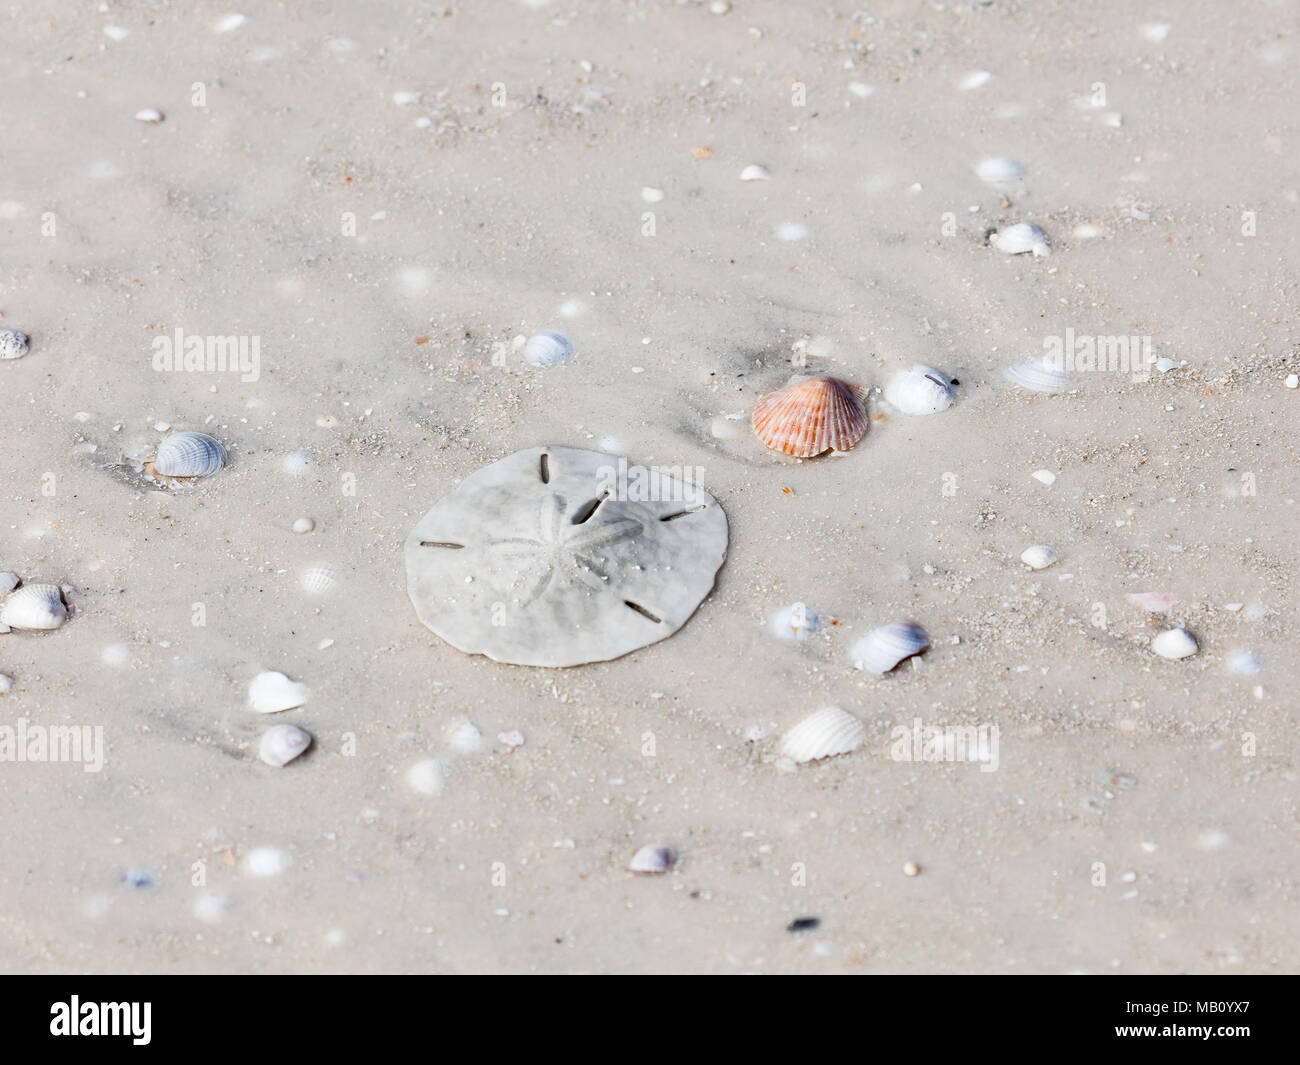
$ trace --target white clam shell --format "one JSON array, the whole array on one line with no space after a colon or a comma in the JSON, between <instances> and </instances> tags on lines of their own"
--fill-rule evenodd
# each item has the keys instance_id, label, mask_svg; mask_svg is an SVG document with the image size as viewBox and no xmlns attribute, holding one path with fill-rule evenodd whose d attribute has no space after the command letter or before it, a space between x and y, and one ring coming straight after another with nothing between
<instances>
[{"instance_id":1,"label":"white clam shell","mask_svg":"<svg viewBox=\"0 0 1300 1065\"><path fill-rule=\"evenodd\" d=\"M664 874L671 870L676 861L676 855L672 849L666 846L657 844L650 844L642 847L637 851L629 862L628 869L634 872L648 874Z\"/></svg>"},{"instance_id":2,"label":"white clam shell","mask_svg":"<svg viewBox=\"0 0 1300 1065\"><path fill-rule=\"evenodd\" d=\"M301 587L310 594L319 595L324 594L330 590L337 581L337 574L331 567L325 564L318 564L305 570L301 577Z\"/></svg>"},{"instance_id":3,"label":"white clam shell","mask_svg":"<svg viewBox=\"0 0 1300 1065\"><path fill-rule=\"evenodd\" d=\"M986 158L979 163L976 168L977 176L983 181L994 186L1013 184L1024 176L1024 167L1014 159L1003 156Z\"/></svg>"},{"instance_id":4,"label":"white clam shell","mask_svg":"<svg viewBox=\"0 0 1300 1065\"><path fill-rule=\"evenodd\" d=\"M1194 636L1184 628L1174 628L1160 632L1151 642L1152 651L1164 658L1175 660L1185 658L1196 654L1199 650L1199 646Z\"/></svg>"},{"instance_id":5,"label":"white clam shell","mask_svg":"<svg viewBox=\"0 0 1300 1065\"><path fill-rule=\"evenodd\" d=\"M228 456L226 448L214 438L204 433L192 432L178 432L168 436L160 443L153 465L154 471L161 476L183 478L207 476L214 473L226 463Z\"/></svg>"},{"instance_id":6,"label":"white clam shell","mask_svg":"<svg viewBox=\"0 0 1300 1065\"><path fill-rule=\"evenodd\" d=\"M8 360L21 358L27 354L29 349L29 338L25 333L15 330L0 330L0 360Z\"/></svg>"},{"instance_id":7,"label":"white clam shell","mask_svg":"<svg viewBox=\"0 0 1300 1065\"><path fill-rule=\"evenodd\" d=\"M771 631L778 639L799 641L806 640L820 628L820 617L802 603L795 603L784 607L774 613L770 622Z\"/></svg>"},{"instance_id":8,"label":"white clam shell","mask_svg":"<svg viewBox=\"0 0 1300 1065\"><path fill-rule=\"evenodd\" d=\"M912 622L894 622L872 630L854 644L851 654L855 667L866 672L882 675L889 672L905 659L920 653L930 646L930 640L924 629Z\"/></svg>"},{"instance_id":9,"label":"white clam shell","mask_svg":"<svg viewBox=\"0 0 1300 1065\"><path fill-rule=\"evenodd\" d=\"M458 722L448 730L448 740L450 748L457 753L465 755L476 753L483 747L483 740L481 732L473 723L466 720Z\"/></svg>"},{"instance_id":10,"label":"white clam shell","mask_svg":"<svg viewBox=\"0 0 1300 1065\"><path fill-rule=\"evenodd\" d=\"M268 846L255 847L248 852L246 859L246 868L251 875L259 877L271 877L279 875L285 871L291 863L289 856L277 848Z\"/></svg>"},{"instance_id":11,"label":"white clam shell","mask_svg":"<svg viewBox=\"0 0 1300 1065\"><path fill-rule=\"evenodd\" d=\"M274 671L266 671L258 674L249 685L249 704L258 713L275 713L303 706L309 697L309 689L305 684L293 681L283 673Z\"/></svg>"},{"instance_id":12,"label":"white clam shell","mask_svg":"<svg viewBox=\"0 0 1300 1065\"><path fill-rule=\"evenodd\" d=\"M885 399L900 412L911 415L926 415L940 412L951 406L954 401L955 395L950 379L938 370L918 364L891 377L884 390Z\"/></svg>"},{"instance_id":13,"label":"white clam shell","mask_svg":"<svg viewBox=\"0 0 1300 1065\"><path fill-rule=\"evenodd\" d=\"M287 724L280 724L270 728L262 736L259 745L259 756L262 761L272 766L283 767L306 751L312 741L311 735L303 729Z\"/></svg>"},{"instance_id":14,"label":"white clam shell","mask_svg":"<svg viewBox=\"0 0 1300 1065\"><path fill-rule=\"evenodd\" d=\"M865 738L865 729L859 719L835 706L820 710L799 722L785 734L780 743L780 754L799 764L850 752L858 748Z\"/></svg>"},{"instance_id":15,"label":"white clam shell","mask_svg":"<svg viewBox=\"0 0 1300 1065\"><path fill-rule=\"evenodd\" d=\"M990 244L1002 252L1013 255L1031 252L1036 256L1050 255L1050 250L1046 235L1040 228L1032 223L1020 222L996 231L990 238Z\"/></svg>"},{"instance_id":16,"label":"white clam shell","mask_svg":"<svg viewBox=\"0 0 1300 1065\"><path fill-rule=\"evenodd\" d=\"M0 613L0 624L10 629L47 631L59 628L67 620L67 610L59 585L38 583L23 585L8 596Z\"/></svg>"},{"instance_id":17,"label":"white clam shell","mask_svg":"<svg viewBox=\"0 0 1300 1065\"><path fill-rule=\"evenodd\" d=\"M406 774L406 779L408 786L418 793L423 795L434 796L441 794L443 787L443 777L441 765L436 759L426 759L411 765Z\"/></svg>"},{"instance_id":18,"label":"white clam shell","mask_svg":"<svg viewBox=\"0 0 1300 1065\"><path fill-rule=\"evenodd\" d=\"M523 357L525 361L534 366L550 366L565 362L573 357L573 348L567 337L557 332L545 332L530 337L524 346Z\"/></svg>"},{"instance_id":19,"label":"white clam shell","mask_svg":"<svg viewBox=\"0 0 1300 1065\"><path fill-rule=\"evenodd\" d=\"M1059 393L1065 391L1068 385L1068 374L1058 359L1051 356L1046 356L1016 364L1004 370L1004 376L1013 383L1020 387L1031 391L1047 393Z\"/></svg>"},{"instance_id":20,"label":"white clam shell","mask_svg":"<svg viewBox=\"0 0 1300 1065\"><path fill-rule=\"evenodd\" d=\"M740 173L739 177L741 181L753 181L766 180L770 178L770 173L766 167L756 164L752 164L745 167Z\"/></svg>"},{"instance_id":21,"label":"white clam shell","mask_svg":"<svg viewBox=\"0 0 1300 1065\"><path fill-rule=\"evenodd\" d=\"M1034 570L1044 569L1054 564L1058 558L1057 552L1051 547L1047 545L1033 545L1025 550L1021 556L1021 561Z\"/></svg>"}]
</instances>

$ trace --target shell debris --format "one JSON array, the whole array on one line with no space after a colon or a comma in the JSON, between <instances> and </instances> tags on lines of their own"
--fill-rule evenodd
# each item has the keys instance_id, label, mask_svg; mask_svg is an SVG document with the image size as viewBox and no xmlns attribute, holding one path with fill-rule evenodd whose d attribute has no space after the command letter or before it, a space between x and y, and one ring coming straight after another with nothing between
<instances>
[{"instance_id":1,"label":"shell debris","mask_svg":"<svg viewBox=\"0 0 1300 1065\"><path fill-rule=\"evenodd\" d=\"M21 331L13 330L0 330L0 360L9 360L21 358L28 353L30 342L29 336Z\"/></svg>"}]
</instances>

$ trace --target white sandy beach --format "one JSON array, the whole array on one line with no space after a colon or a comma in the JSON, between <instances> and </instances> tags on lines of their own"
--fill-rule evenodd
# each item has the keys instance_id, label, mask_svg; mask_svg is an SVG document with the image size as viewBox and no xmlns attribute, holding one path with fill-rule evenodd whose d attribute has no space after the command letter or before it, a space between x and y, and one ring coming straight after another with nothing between
<instances>
[{"instance_id":1,"label":"white sandy beach","mask_svg":"<svg viewBox=\"0 0 1300 1065\"><path fill-rule=\"evenodd\" d=\"M1 760L0 969L11 972L1277 973L1297 970L1297 510L1300 239L1300 4L1277 2L812 3L536 2L249 4L239 25L218 6L33 2L9 12L0 88L0 327L31 334L26 356L0 362L0 571L63 586L72 616L57 631L0 634L0 725L101 727L104 765ZM459 652L422 626L408 597L403 542L430 507L487 464L540 444L599 450L644 465L698 468L729 523L729 550L712 592L678 633L617 660L562 669L507 665ZM748 427L755 402L798 370L871 387L871 429L849 452L799 462L764 448ZM1019 389L1002 374L1065 334L1146 337L1167 370L1075 372L1059 395ZM915 723L998 728L998 768L892 759L891 730ZM208 432L229 448L229 464L211 477L159 487L137 471L172 429ZM155 338L256 337L257 376L154 369ZM858 750L793 768L777 758L783 732L828 705L863 721ZM850 647L872 628L902 618L924 625L933 646L883 678L854 669ZM956 403L928 417L891 411L877 389L915 362L955 377ZM248 685L276 670L311 689L303 707L267 716L248 708ZM279 722L311 732L310 751L280 769L258 760L258 737ZM1010 255L988 245L987 233L1024 220L1042 227L1051 253ZM572 360L528 366L514 340L554 329L572 341ZM797 602L821 619L809 640L778 640L768 619ZM1152 653L1151 638L1172 626L1190 630L1200 651L1176 662ZM626 865L644 843L676 851L671 873L637 876ZM1019 161L1024 177L999 189L976 176L981 159ZM407 772L429 758L440 765L440 794L413 789ZM450 732L468 720L483 737L478 752L457 750ZM1143 610L1129 594L1172 594L1167 614ZM1059 560L1035 572L1019 556L1041 543ZM337 578L323 593L302 586L313 566Z\"/></svg>"}]
</instances>

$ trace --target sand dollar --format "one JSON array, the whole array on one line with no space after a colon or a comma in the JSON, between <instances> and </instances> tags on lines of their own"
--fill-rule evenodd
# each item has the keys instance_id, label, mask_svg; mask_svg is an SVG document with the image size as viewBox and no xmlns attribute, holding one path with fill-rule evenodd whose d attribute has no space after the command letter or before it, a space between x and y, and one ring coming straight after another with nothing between
<instances>
[{"instance_id":1,"label":"sand dollar","mask_svg":"<svg viewBox=\"0 0 1300 1065\"><path fill-rule=\"evenodd\" d=\"M473 474L429 511L410 534L405 547L409 593L421 622L457 649L511 664L562 667L612 659L668 637L682 627L711 589L728 547L728 524L719 503L681 469L630 467L614 455L549 445L522 450Z\"/></svg>"}]
</instances>

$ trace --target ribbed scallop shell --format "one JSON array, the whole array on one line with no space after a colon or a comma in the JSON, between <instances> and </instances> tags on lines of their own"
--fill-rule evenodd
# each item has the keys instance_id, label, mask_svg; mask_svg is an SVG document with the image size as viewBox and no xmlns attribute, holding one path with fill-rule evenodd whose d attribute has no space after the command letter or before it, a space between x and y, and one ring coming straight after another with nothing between
<instances>
[{"instance_id":1,"label":"ribbed scallop shell","mask_svg":"<svg viewBox=\"0 0 1300 1065\"><path fill-rule=\"evenodd\" d=\"M798 723L785 734L780 745L780 753L797 763L803 763L850 752L860 746L865 737L865 730L860 720L839 708L829 707L818 711Z\"/></svg>"},{"instance_id":2,"label":"ribbed scallop shell","mask_svg":"<svg viewBox=\"0 0 1300 1065\"><path fill-rule=\"evenodd\" d=\"M303 571L301 578L301 587L310 594L322 595L329 591L337 581L337 572L327 564L319 564L310 567Z\"/></svg>"},{"instance_id":3,"label":"ribbed scallop shell","mask_svg":"<svg viewBox=\"0 0 1300 1065\"><path fill-rule=\"evenodd\" d=\"M67 613L61 590L57 584L25 584L9 595L0 614L0 625L13 629L45 631L57 629L66 621Z\"/></svg>"},{"instance_id":4,"label":"ribbed scallop shell","mask_svg":"<svg viewBox=\"0 0 1300 1065\"><path fill-rule=\"evenodd\" d=\"M259 756L262 761L272 766L283 767L306 751L312 741L311 734L293 725L281 724L270 728L262 736L259 745Z\"/></svg>"},{"instance_id":5,"label":"ribbed scallop shell","mask_svg":"<svg viewBox=\"0 0 1300 1065\"><path fill-rule=\"evenodd\" d=\"M568 361L574 355L571 343L563 334L556 332L546 332L535 335L528 339L523 351L523 359L533 366L549 366Z\"/></svg>"},{"instance_id":6,"label":"ribbed scallop shell","mask_svg":"<svg viewBox=\"0 0 1300 1065\"><path fill-rule=\"evenodd\" d=\"M955 395L950 380L938 370L926 366L916 365L909 370L896 373L886 385L884 392L885 399L900 412L911 415L922 415L940 412L952 405Z\"/></svg>"},{"instance_id":7,"label":"ribbed scallop shell","mask_svg":"<svg viewBox=\"0 0 1300 1065\"><path fill-rule=\"evenodd\" d=\"M881 675L889 672L905 659L924 651L931 644L928 635L923 628L912 622L893 622L873 630L856 642L850 652L855 666L863 671Z\"/></svg>"},{"instance_id":8,"label":"ribbed scallop shell","mask_svg":"<svg viewBox=\"0 0 1300 1065\"><path fill-rule=\"evenodd\" d=\"M1057 393L1065 391L1068 385L1068 375L1057 359L1049 356L1013 365L1004 371L1004 376L1018 386L1034 392Z\"/></svg>"},{"instance_id":9,"label":"ribbed scallop shell","mask_svg":"<svg viewBox=\"0 0 1300 1065\"><path fill-rule=\"evenodd\" d=\"M802 458L812 457L829 450L847 451L866 433L869 424L865 389L832 377L794 377L784 388L762 397L755 406L751 422L756 435L767 447L787 455Z\"/></svg>"},{"instance_id":10,"label":"ribbed scallop shell","mask_svg":"<svg viewBox=\"0 0 1300 1065\"><path fill-rule=\"evenodd\" d=\"M195 432L178 432L168 436L161 443L153 463L153 471L162 476L184 478L206 476L215 472L224 465L228 458L226 449L219 441L206 434Z\"/></svg>"}]
</instances>

